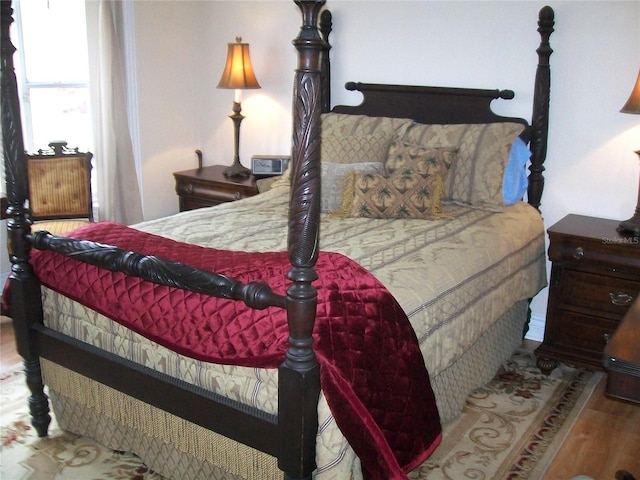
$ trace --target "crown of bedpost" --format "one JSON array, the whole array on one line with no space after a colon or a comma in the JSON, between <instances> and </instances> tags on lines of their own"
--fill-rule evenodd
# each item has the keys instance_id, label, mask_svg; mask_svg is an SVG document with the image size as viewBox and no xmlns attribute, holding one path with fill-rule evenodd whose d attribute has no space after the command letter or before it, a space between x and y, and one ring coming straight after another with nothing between
<instances>
[{"instance_id":1,"label":"crown of bedpost","mask_svg":"<svg viewBox=\"0 0 640 480\"><path fill-rule=\"evenodd\" d=\"M320 11L326 0L295 0L295 2L301 10L303 22L298 36L293 42L299 53L299 58L298 68L305 71L315 70L319 70L319 61L321 52L324 44L318 28L318 19Z\"/></svg>"},{"instance_id":2,"label":"crown of bedpost","mask_svg":"<svg viewBox=\"0 0 640 480\"><path fill-rule=\"evenodd\" d=\"M541 56L548 58L553 52L550 46L549 40L551 35L554 31L555 19L555 13L551 6L545 6L539 11L538 28L538 32L540 33L541 41L539 48L537 49L537 53Z\"/></svg>"}]
</instances>

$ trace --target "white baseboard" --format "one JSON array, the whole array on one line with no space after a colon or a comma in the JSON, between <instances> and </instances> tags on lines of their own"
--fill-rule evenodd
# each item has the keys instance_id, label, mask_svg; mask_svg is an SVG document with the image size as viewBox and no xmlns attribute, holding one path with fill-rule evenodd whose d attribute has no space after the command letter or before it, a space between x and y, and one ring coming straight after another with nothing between
<instances>
[{"instance_id":1,"label":"white baseboard","mask_svg":"<svg viewBox=\"0 0 640 480\"><path fill-rule=\"evenodd\" d=\"M542 342L544 337L545 323L545 316L532 314L531 319L529 325L529 329L525 337L527 339Z\"/></svg>"}]
</instances>

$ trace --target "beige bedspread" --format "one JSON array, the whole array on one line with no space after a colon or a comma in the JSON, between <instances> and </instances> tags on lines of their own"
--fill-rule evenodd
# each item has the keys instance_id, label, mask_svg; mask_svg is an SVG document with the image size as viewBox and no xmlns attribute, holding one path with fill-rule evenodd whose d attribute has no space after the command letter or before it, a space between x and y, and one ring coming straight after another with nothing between
<instances>
[{"instance_id":1,"label":"beige bedspread","mask_svg":"<svg viewBox=\"0 0 640 480\"><path fill-rule=\"evenodd\" d=\"M538 212L526 203L519 203L498 213L452 206L446 210L454 219L437 221L409 220L390 220L322 217L320 249L344 253L367 268L394 294L409 316L423 349L430 374L436 375L469 346L486 327L506 312L515 301L533 297L546 283L543 221ZM185 213L139 225L141 230L196 244L249 251L286 250L288 189L281 187L243 201ZM439 352L427 351L427 339L431 339L429 349L438 344Z\"/></svg>"},{"instance_id":2,"label":"beige bedspread","mask_svg":"<svg viewBox=\"0 0 640 480\"><path fill-rule=\"evenodd\" d=\"M532 297L545 285L546 279L543 223L539 213L527 204L519 203L498 213L452 206L446 210L453 218L439 221L409 220L345 219L323 216L321 226L321 249L346 254L370 270L396 297L407 313L417 335L430 376L434 377L451 365L499 318L517 301ZM127 330L102 316L47 290L44 295L45 318L48 326L132 360L271 413L277 412L277 371L206 364L179 356ZM286 250L288 187L278 187L265 193L240 201L179 214L166 218L137 225L139 229L178 240L213 247L253 251ZM318 463L328 478L350 478L350 470L357 469L357 460L339 430L335 428L325 400L321 399L319 409L321 430L318 443Z\"/></svg>"}]
</instances>

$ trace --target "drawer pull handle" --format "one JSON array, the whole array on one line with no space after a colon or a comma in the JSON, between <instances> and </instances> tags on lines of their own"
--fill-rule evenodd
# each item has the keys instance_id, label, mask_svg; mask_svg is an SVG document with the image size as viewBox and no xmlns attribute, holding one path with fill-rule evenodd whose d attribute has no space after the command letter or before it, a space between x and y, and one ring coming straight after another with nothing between
<instances>
[{"instance_id":1,"label":"drawer pull handle","mask_svg":"<svg viewBox=\"0 0 640 480\"><path fill-rule=\"evenodd\" d=\"M632 302L633 298L631 295L626 294L622 292L610 292L609 296L611 303L617 306L624 306L628 305Z\"/></svg>"},{"instance_id":2,"label":"drawer pull handle","mask_svg":"<svg viewBox=\"0 0 640 480\"><path fill-rule=\"evenodd\" d=\"M610 338L610 334L606 333L604 334L603 335L605 343L607 343L608 345Z\"/></svg>"},{"instance_id":3,"label":"drawer pull handle","mask_svg":"<svg viewBox=\"0 0 640 480\"><path fill-rule=\"evenodd\" d=\"M235 201L236 200L240 200L241 198L241 194L240 192L236 192L234 196Z\"/></svg>"},{"instance_id":4,"label":"drawer pull handle","mask_svg":"<svg viewBox=\"0 0 640 480\"><path fill-rule=\"evenodd\" d=\"M187 193L192 194L194 190L193 184L188 184L185 189Z\"/></svg>"},{"instance_id":5,"label":"drawer pull handle","mask_svg":"<svg viewBox=\"0 0 640 480\"><path fill-rule=\"evenodd\" d=\"M584 255L584 249L581 247L577 247L575 250L573 255L575 259L581 259Z\"/></svg>"}]
</instances>

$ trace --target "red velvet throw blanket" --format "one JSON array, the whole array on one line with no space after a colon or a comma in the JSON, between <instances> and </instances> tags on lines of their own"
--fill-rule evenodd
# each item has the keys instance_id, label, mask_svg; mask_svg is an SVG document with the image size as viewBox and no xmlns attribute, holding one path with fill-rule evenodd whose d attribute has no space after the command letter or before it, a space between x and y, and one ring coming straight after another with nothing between
<instances>
[{"instance_id":1,"label":"red velvet throw blanket","mask_svg":"<svg viewBox=\"0 0 640 480\"><path fill-rule=\"evenodd\" d=\"M421 464L433 451L441 439L440 421L429 379L414 332L405 314L390 293L367 271L349 258L335 253L321 252L316 265L318 301L314 349L321 367L322 388L337 424L360 458L366 477L383 480L406 478L406 473ZM241 302L213 297L155 284L102 269L47 251L34 251L31 258L34 270L43 284L97 311L144 336L178 353L207 362L276 369L283 360L287 345L288 331L285 310L275 307L259 310L250 309ZM122 249L161 257L228 276L243 282L258 281L266 283L276 292L284 295L290 281L285 277L290 267L287 252L254 253L220 250L178 242L104 221L76 230L70 236L116 246Z\"/></svg>"}]
</instances>

